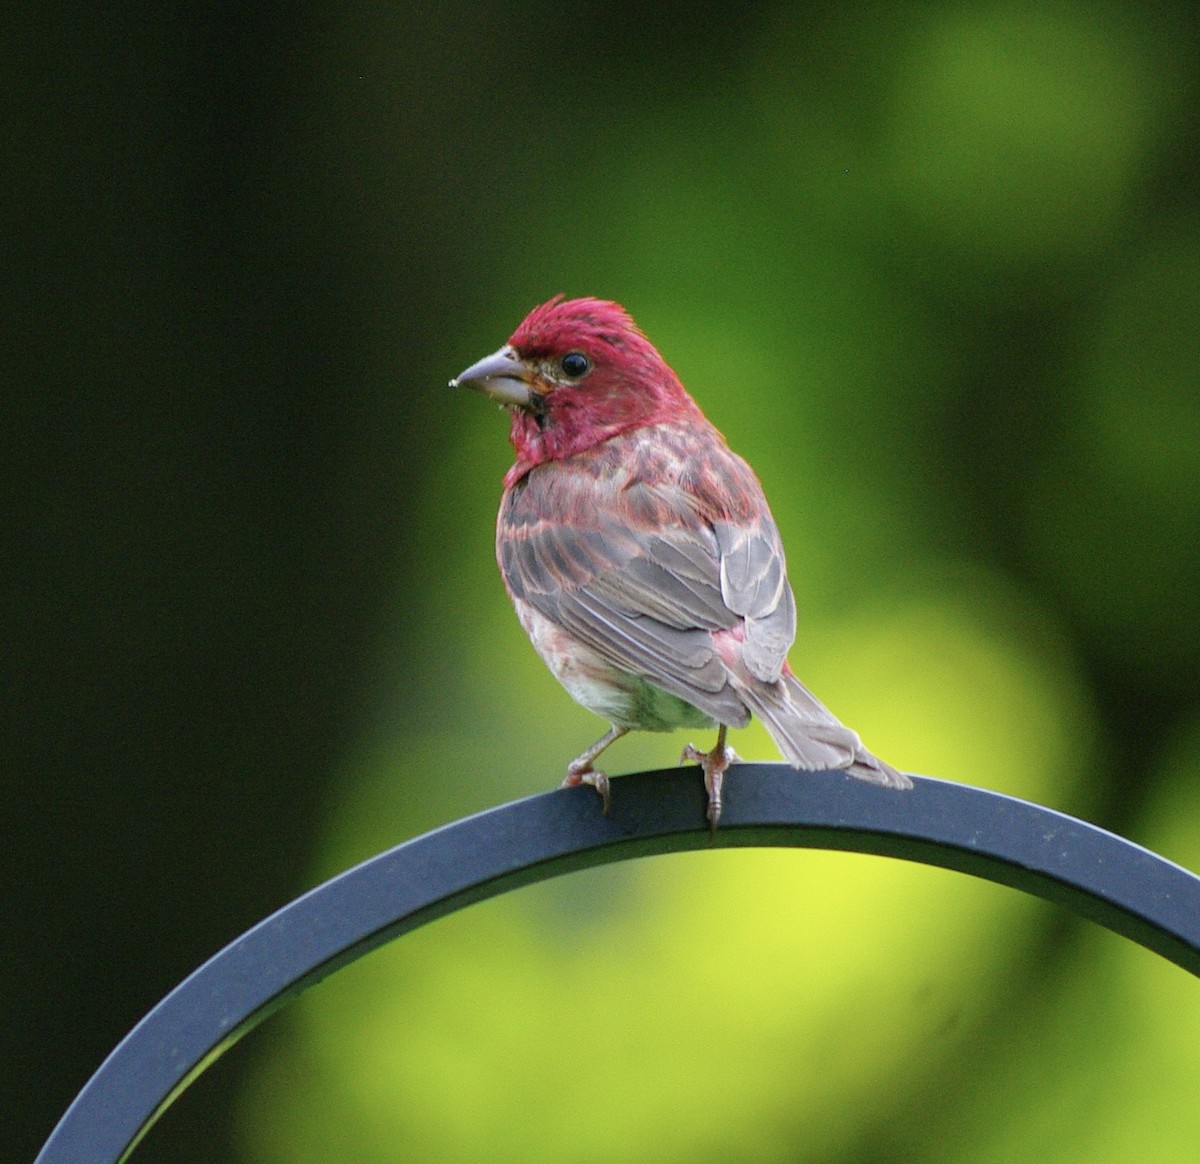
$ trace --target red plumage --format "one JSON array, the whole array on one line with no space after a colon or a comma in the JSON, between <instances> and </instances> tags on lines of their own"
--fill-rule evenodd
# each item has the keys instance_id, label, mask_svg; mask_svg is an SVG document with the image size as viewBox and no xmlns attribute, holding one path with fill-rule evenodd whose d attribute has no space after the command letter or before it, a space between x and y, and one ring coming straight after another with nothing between
<instances>
[{"instance_id":1,"label":"red plumage","mask_svg":"<svg viewBox=\"0 0 1200 1164\"><path fill-rule=\"evenodd\" d=\"M855 777L899 789L912 786L908 778L874 756L792 674L785 656L795 636L795 609L779 537L757 477L701 412L666 362L619 305L604 300L556 298L532 310L500 350L468 369L454 381L489 394L509 408L516 461L508 473L497 526L497 559L521 623L552 672L577 701L610 721L612 729L568 766L567 784L592 783L609 802L608 778L593 765L600 751L625 731L718 725L718 745L710 752L684 751L704 767L712 825L721 813L723 773L735 756L725 743L726 728L744 726L758 714L789 763L803 769L843 769Z\"/></svg>"}]
</instances>

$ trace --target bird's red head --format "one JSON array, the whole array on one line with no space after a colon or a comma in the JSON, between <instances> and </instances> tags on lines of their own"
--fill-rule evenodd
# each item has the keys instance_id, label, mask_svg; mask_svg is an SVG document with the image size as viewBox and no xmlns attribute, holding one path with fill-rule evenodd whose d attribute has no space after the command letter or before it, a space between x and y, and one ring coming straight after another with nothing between
<instances>
[{"instance_id":1,"label":"bird's red head","mask_svg":"<svg viewBox=\"0 0 1200 1164\"><path fill-rule=\"evenodd\" d=\"M676 375L619 304L592 298L566 300L559 296L532 310L512 334L506 346L460 375L456 382L477 388L509 407L512 415L510 438L519 458L514 470L518 476L540 462L569 457L629 429L700 414Z\"/></svg>"}]
</instances>

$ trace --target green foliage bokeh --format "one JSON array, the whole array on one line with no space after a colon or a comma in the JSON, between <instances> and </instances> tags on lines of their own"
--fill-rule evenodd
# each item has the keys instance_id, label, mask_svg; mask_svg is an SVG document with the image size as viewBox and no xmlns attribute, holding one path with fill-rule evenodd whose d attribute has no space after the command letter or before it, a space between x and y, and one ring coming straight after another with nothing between
<instances>
[{"instance_id":1,"label":"green foliage bokeh","mask_svg":"<svg viewBox=\"0 0 1200 1164\"><path fill-rule=\"evenodd\" d=\"M446 13L429 53L461 40L469 59L459 91L417 98L392 54L366 46L354 21L321 34L370 61L363 83L396 118L396 139L377 132L361 182L379 186L445 132L447 149L426 177L429 219L445 242L447 269L470 279L469 310L405 364L403 393L433 395L462 366L499 345L526 310L556 291L623 301L763 481L783 534L801 614L794 668L875 750L903 768L994 787L1111 823L1197 868L1196 810L1200 565L1200 222L1195 205L1163 194L1194 93L1185 10L998 2L815 10L769 5L746 14L735 38L691 31L638 44L584 13L531 12L471 28L466 11ZM1200 1111L1184 1082L1200 1064L1200 997L1181 971L1014 894L933 871L831 854L741 852L649 861L581 876L478 907L415 934L311 994L260 1060L242 1107L247 1156L260 1164L407 1159L572 1160L1067 1160L1182 1159L1200 1138ZM437 397L441 452L417 485L416 519L394 533L409 557L377 644L377 700L329 798L327 838L310 880L457 814L547 787L604 726L568 701L525 643L494 572L491 525L507 455L503 417L467 396ZM684 740L640 736L612 749L610 771L671 763ZM324 125L322 149L364 160L355 123ZM564 49L556 63L527 47L544 21ZM772 757L770 740L754 727L735 743L748 758ZM396 392L394 353L380 344L379 392Z\"/></svg>"}]
</instances>

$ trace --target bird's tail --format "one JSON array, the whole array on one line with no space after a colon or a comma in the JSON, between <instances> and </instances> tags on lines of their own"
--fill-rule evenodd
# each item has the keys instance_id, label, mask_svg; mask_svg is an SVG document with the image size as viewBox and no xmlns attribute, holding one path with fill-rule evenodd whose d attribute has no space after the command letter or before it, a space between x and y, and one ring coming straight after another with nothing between
<instances>
[{"instance_id":1,"label":"bird's tail","mask_svg":"<svg viewBox=\"0 0 1200 1164\"><path fill-rule=\"evenodd\" d=\"M752 712L761 719L785 758L793 767L810 770L840 769L861 780L895 789L910 789L912 785L910 778L866 750L856 732L844 726L788 669L776 684L755 683L743 688L740 693Z\"/></svg>"}]
</instances>

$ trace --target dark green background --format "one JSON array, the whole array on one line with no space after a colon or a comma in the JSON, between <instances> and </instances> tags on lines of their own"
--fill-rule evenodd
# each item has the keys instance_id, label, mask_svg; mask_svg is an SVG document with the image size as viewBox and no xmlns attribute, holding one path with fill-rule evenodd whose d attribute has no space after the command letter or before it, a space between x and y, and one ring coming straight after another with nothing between
<instances>
[{"instance_id":1,"label":"dark green background","mask_svg":"<svg viewBox=\"0 0 1200 1164\"><path fill-rule=\"evenodd\" d=\"M442 385L500 343L528 308L557 291L623 300L779 498L796 463L807 490L782 522L793 564L815 546L811 607L941 564L984 573L1026 605L1072 660L1098 740L1082 779L1089 818L1133 835L1169 779L1195 804L1200 706L1200 325L1200 202L1196 14L1191 5L829 5L493 6L447 3L432 8L71 6L21 13L5 34L4 604L2 805L5 921L0 1137L27 1159L104 1054L157 999L204 958L312 881L338 765L382 724L454 726L480 696L455 687L471 636L513 633L496 580L468 587L448 569L468 539L481 576L492 567L489 527L505 457L500 418ZM144 1145L147 1160L238 1159L231 1100L265 1036L201 1083ZM396 800L431 804L431 820L553 782L559 770L539 764L517 788L443 790L478 778L447 752ZM1038 998L1077 932L1055 914L1012 979L1016 998ZM993 1015L952 1071L985 1061L1007 1018ZM566 699L546 688L545 715L567 714ZM582 748L593 726L582 714L570 731ZM1012 766L1039 743L1013 739ZM401 811L391 841L415 826Z\"/></svg>"}]
</instances>

